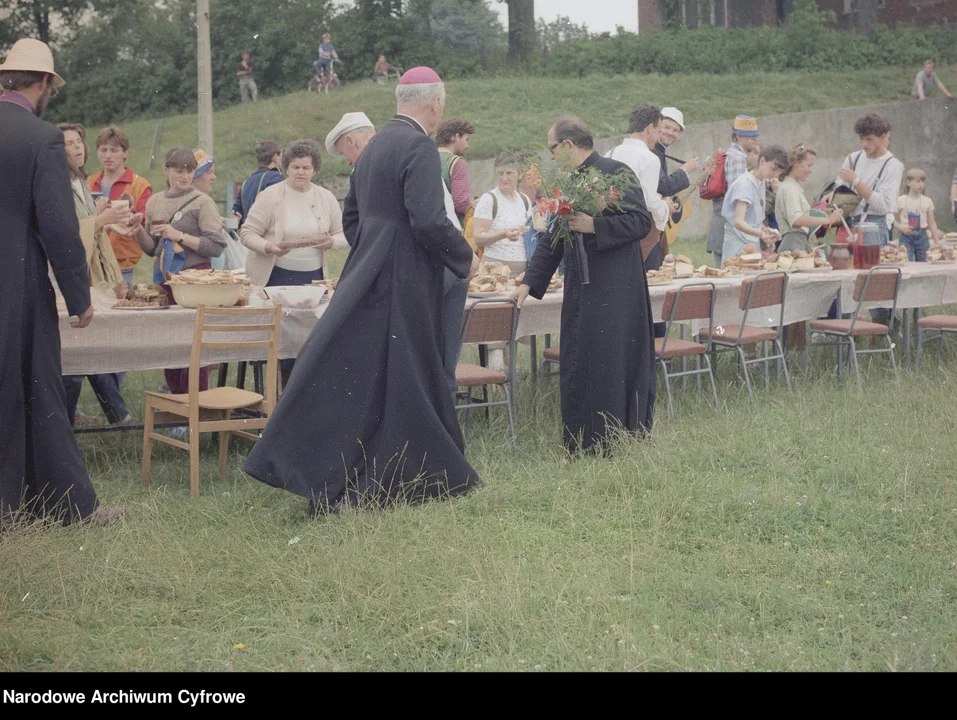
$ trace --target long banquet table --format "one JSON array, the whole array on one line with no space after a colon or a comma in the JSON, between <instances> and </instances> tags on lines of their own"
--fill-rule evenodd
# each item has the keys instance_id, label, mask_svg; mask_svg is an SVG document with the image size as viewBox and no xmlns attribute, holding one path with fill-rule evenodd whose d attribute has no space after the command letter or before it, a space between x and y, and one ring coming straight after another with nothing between
<instances>
[{"instance_id":1,"label":"long banquet table","mask_svg":"<svg viewBox=\"0 0 957 720\"><path fill-rule=\"evenodd\" d=\"M195 311L178 307L153 310L105 310L96 312L92 325L80 330L72 328L65 313L60 314L63 373L74 375L184 367L188 366L195 321ZM825 315L838 296L845 311L853 307L852 294L857 270L815 273L790 273L785 310L785 324L809 320ZM957 264L908 263L902 266L902 285L897 307L903 309L915 309L957 303ZM679 280L668 285L649 287L654 318L660 321L665 296L668 291L687 284L713 282L716 288L715 325L739 323L742 313L738 306L738 297L743 276L725 278ZM518 328L519 338L559 332L563 293L547 293L542 300L528 299L521 312ZM283 312L279 354L282 359L295 357L329 304L325 303L314 309L288 309ZM203 359L214 362L260 359L246 350L225 350ZM777 322L780 310L766 307L762 312L750 314L748 324L769 325Z\"/></svg>"}]
</instances>

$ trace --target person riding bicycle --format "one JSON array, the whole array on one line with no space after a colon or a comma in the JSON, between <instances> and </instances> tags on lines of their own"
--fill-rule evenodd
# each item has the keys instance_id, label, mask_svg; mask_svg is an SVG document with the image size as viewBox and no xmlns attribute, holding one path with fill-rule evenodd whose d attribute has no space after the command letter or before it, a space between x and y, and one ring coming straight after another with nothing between
<instances>
[{"instance_id":1,"label":"person riding bicycle","mask_svg":"<svg viewBox=\"0 0 957 720\"><path fill-rule=\"evenodd\" d=\"M321 80L327 75L331 76L332 62L341 62L331 41L331 34L325 33L322 37L322 43L319 47L319 55L317 60L313 62L313 67L318 78Z\"/></svg>"}]
</instances>

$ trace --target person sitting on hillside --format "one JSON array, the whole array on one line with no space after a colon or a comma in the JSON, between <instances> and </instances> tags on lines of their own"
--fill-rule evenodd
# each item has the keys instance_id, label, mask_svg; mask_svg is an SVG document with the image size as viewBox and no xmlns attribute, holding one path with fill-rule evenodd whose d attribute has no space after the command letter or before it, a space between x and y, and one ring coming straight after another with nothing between
<instances>
[{"instance_id":1,"label":"person sitting on hillside","mask_svg":"<svg viewBox=\"0 0 957 720\"><path fill-rule=\"evenodd\" d=\"M730 189L736 180L748 171L747 152L758 144L759 133L757 120L751 116L740 115L733 121L732 144L728 150L725 165L726 188ZM706 250L714 255L714 267L721 267L726 222L722 212L725 195L713 199L713 214L706 245Z\"/></svg>"},{"instance_id":2,"label":"person sitting on hillside","mask_svg":"<svg viewBox=\"0 0 957 720\"><path fill-rule=\"evenodd\" d=\"M927 59L924 64L923 69L916 74L911 96L914 99L921 101L926 100L935 84L947 98L953 97L936 74L933 59Z\"/></svg>"},{"instance_id":3,"label":"person sitting on hillside","mask_svg":"<svg viewBox=\"0 0 957 720\"><path fill-rule=\"evenodd\" d=\"M87 180L99 212L111 201L122 199L123 194L131 197L131 208L134 214L145 214L147 204L153 193L150 183L125 165L130 149L129 137L121 128L111 125L100 132L96 137L95 142L98 158L103 169L92 174ZM143 254L135 236L136 228L113 225L109 229L109 237L124 280L129 284L133 284L133 270Z\"/></svg>"},{"instance_id":4,"label":"person sitting on hillside","mask_svg":"<svg viewBox=\"0 0 957 720\"><path fill-rule=\"evenodd\" d=\"M403 71L403 69L393 65L388 62L385 55L380 55L374 67L373 78L381 84L387 79L390 73L395 73L400 76Z\"/></svg>"},{"instance_id":5,"label":"person sitting on hillside","mask_svg":"<svg viewBox=\"0 0 957 720\"><path fill-rule=\"evenodd\" d=\"M232 209L233 215L237 216L242 224L248 214L260 192L280 182L284 179L281 169L280 159L282 148L277 141L269 139L261 141L254 152L259 167L243 183L240 191L237 195Z\"/></svg>"}]
</instances>

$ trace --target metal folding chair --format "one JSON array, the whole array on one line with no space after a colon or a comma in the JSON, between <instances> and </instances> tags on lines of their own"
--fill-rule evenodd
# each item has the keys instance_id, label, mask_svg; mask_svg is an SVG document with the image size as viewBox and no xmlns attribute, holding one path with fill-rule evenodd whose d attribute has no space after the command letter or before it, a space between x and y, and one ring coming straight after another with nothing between
<instances>
[{"instance_id":1,"label":"metal folding chair","mask_svg":"<svg viewBox=\"0 0 957 720\"><path fill-rule=\"evenodd\" d=\"M828 341L809 342L807 347L830 345L836 347L838 355L838 367L840 367L840 353L845 344L849 349L849 362L855 373L859 390L863 390L858 361L858 354L889 354L896 381L900 381L889 327L880 323L859 320L859 315L864 304L874 302L891 303L891 313L889 317L894 318L901 282L901 268L877 266L866 272L859 272L856 278L852 298L857 303L850 319L816 320L811 322L810 327L811 338L816 334L834 339ZM855 339L863 336L884 337L886 341L886 348L858 349Z\"/></svg>"},{"instance_id":2,"label":"metal folding chair","mask_svg":"<svg viewBox=\"0 0 957 720\"><path fill-rule=\"evenodd\" d=\"M707 374L711 383L715 409L718 410L718 398L710 359L707 355L709 344L685 340L670 336L674 323L691 320L707 320L708 338L713 323L715 296L715 287L713 283L697 283L683 286L666 294L661 317L667 318L667 328L665 337L655 339L655 349L656 359L663 373L670 417L674 416L673 402L670 384L671 378ZM667 361L695 357L695 369L669 372ZM700 367L702 358L706 367Z\"/></svg>"},{"instance_id":3,"label":"metal folding chair","mask_svg":"<svg viewBox=\"0 0 957 720\"><path fill-rule=\"evenodd\" d=\"M471 409L504 405L507 409L512 447L516 451L516 439L514 421L514 404L516 381L516 335L519 313L517 303L511 298L490 298L477 301L466 310L462 332L462 344L507 342L509 350L508 370L504 372L473 364L460 362L456 367L456 386L467 388L465 404L456 404L456 410L466 410L466 428L470 426ZM505 400L490 400L487 393L488 386L502 386ZM472 391L481 386L485 392L482 399L473 398Z\"/></svg>"},{"instance_id":4,"label":"metal folding chair","mask_svg":"<svg viewBox=\"0 0 957 720\"><path fill-rule=\"evenodd\" d=\"M713 353L736 351L739 359L739 368L749 394L749 398L753 398L748 366L759 363L764 364L764 384L766 389L769 381L769 366L772 361L779 361L783 370L788 390L792 391L782 343L787 282L787 272L774 271L744 279L739 294L739 307L744 313L740 325L726 325L716 328L711 328L710 347ZM746 324L750 311L780 305L780 312L776 326L762 327ZM755 345L762 343L763 356L748 359L744 351L744 345ZM777 354L769 355L767 346L771 342ZM703 331L699 331L697 339L702 340Z\"/></svg>"},{"instance_id":5,"label":"metal folding chair","mask_svg":"<svg viewBox=\"0 0 957 720\"><path fill-rule=\"evenodd\" d=\"M924 341L936 341L936 369L940 370L942 344L945 334L957 334L957 316L951 315L933 315L920 318L917 322L918 333L917 338L917 348L915 369L919 372Z\"/></svg>"}]
</instances>

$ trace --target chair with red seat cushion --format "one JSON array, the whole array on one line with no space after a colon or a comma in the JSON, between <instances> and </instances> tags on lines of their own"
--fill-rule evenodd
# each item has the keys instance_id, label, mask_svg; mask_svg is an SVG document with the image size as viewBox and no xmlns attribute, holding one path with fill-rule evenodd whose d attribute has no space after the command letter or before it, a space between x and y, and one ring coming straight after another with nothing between
<instances>
[{"instance_id":1,"label":"chair with red seat cushion","mask_svg":"<svg viewBox=\"0 0 957 720\"><path fill-rule=\"evenodd\" d=\"M711 282L685 285L666 294L661 317L667 322L665 337L655 338L656 361L662 369L668 401L669 414L672 418L674 414L670 378L692 375L700 376L706 374L710 379L715 408L718 409L718 398L710 359L707 354L708 345L672 337L671 333L674 323L692 320L705 320L709 329L713 324L715 293L715 287ZM670 372L667 363L672 360L695 357L695 369ZM706 367L700 367L703 358Z\"/></svg>"},{"instance_id":2,"label":"chair with red seat cushion","mask_svg":"<svg viewBox=\"0 0 957 720\"><path fill-rule=\"evenodd\" d=\"M456 367L456 386L467 388L466 403L456 405L456 410L466 410L466 428L468 428L472 409L504 405L507 409L512 449L516 450L516 439L514 421L514 406L516 371L516 338L519 310L515 300L508 298L491 298L476 301L465 312L462 334L462 343L483 344L501 342L508 342L509 358L507 372L499 371L478 365L459 362ZM490 400L486 390L491 386L499 386L503 388L505 400ZM481 398L473 398L472 390L479 387L483 388L485 395Z\"/></svg>"},{"instance_id":3,"label":"chair with red seat cushion","mask_svg":"<svg viewBox=\"0 0 957 720\"><path fill-rule=\"evenodd\" d=\"M891 311L890 317L894 318L901 282L901 271L898 267L877 266L867 271L858 273L852 296L857 305L850 317L845 319L819 320L812 321L810 325L811 338L815 333L833 339L828 341L808 342L808 348L813 345L833 345L837 348L839 368L841 350L846 345L849 349L849 362L854 371L859 389L863 390L858 361L858 354L889 354L895 378L899 383L899 378L889 326L881 324L859 320L859 315L864 303L890 303ZM886 341L886 348L877 348L866 350L858 349L855 338L863 336L884 337Z\"/></svg>"},{"instance_id":4,"label":"chair with red seat cushion","mask_svg":"<svg viewBox=\"0 0 957 720\"><path fill-rule=\"evenodd\" d=\"M936 364L938 371L940 367L943 335L957 333L957 316L949 315L933 315L918 319L917 325L918 330L916 363L915 369L919 371L924 342L937 340ZM925 334L936 333L931 335L925 339Z\"/></svg>"},{"instance_id":5,"label":"chair with red seat cushion","mask_svg":"<svg viewBox=\"0 0 957 720\"><path fill-rule=\"evenodd\" d=\"M753 397L748 366L759 363L764 364L764 385L768 386L770 362L777 361L781 363L788 390L791 390L789 374L783 350L782 340L784 312L788 277L784 271L773 271L744 279L740 289L738 304L744 314L740 325L725 325L711 330L710 345L713 352L735 351L739 359L739 368L750 397ZM771 327L748 325L747 321L750 311L777 306L781 306L777 324ZM749 359L745 354L744 347L761 343L764 351L762 356ZM767 343L771 343L776 352L772 355L768 353ZM698 332L699 340L703 338L707 330Z\"/></svg>"}]
</instances>

